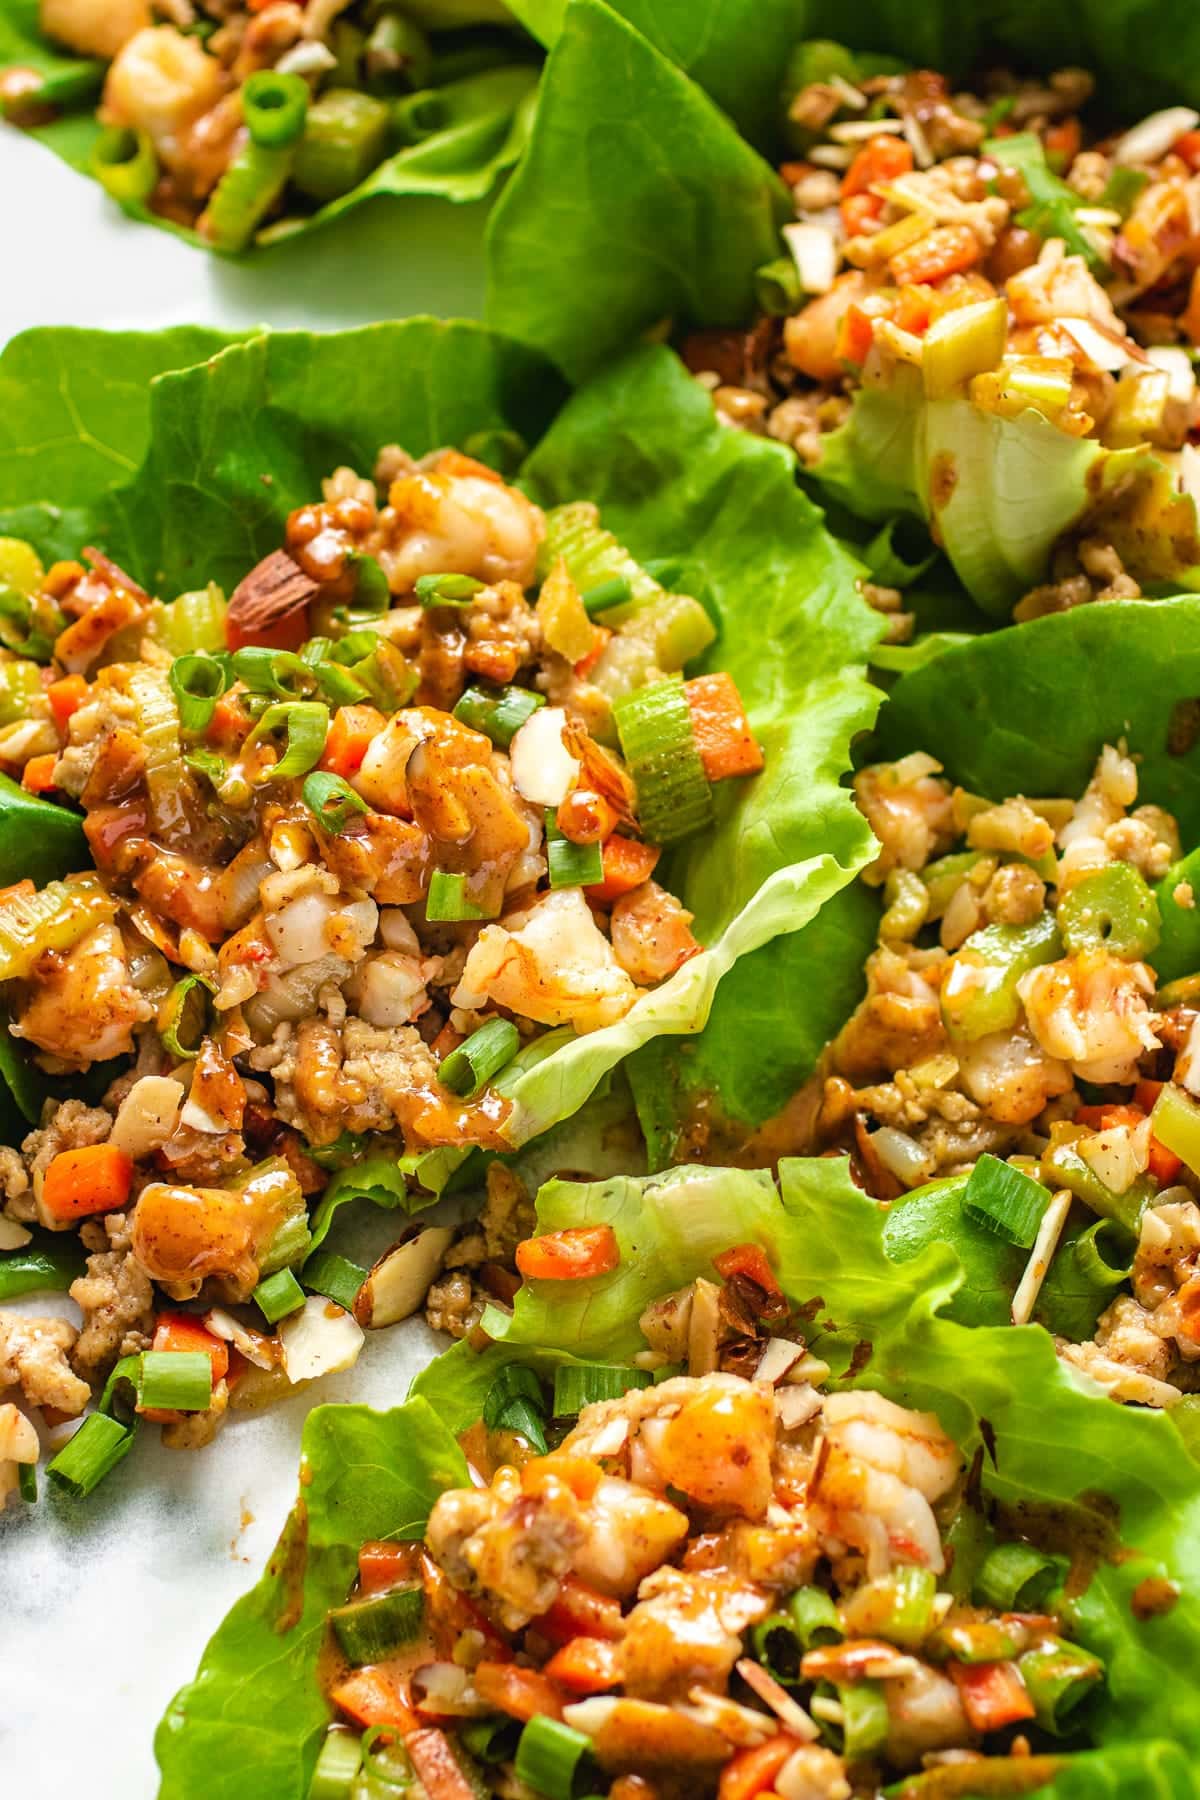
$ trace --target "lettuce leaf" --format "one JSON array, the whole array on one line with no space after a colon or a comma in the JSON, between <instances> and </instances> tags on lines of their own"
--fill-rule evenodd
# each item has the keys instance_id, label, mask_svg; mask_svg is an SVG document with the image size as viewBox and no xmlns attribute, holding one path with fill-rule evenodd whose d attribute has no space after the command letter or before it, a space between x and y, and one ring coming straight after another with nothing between
<instances>
[{"instance_id":1,"label":"lettuce leaf","mask_svg":"<svg viewBox=\"0 0 1200 1800\"><path fill-rule=\"evenodd\" d=\"M446 83L440 90L448 116L439 130L416 145L400 149L387 158L355 189L312 213L275 220L260 234L259 243L273 242L323 225L377 196L428 195L460 203L483 198L522 154L532 121L539 72L529 59L532 46L514 35L511 64ZM0 12L0 70L10 65L36 69L43 77L45 98L59 115L29 132L71 166L91 177L90 158L101 129L94 116L105 74L105 64L73 54L44 37L38 25L38 0L7 0ZM483 23L512 24L512 14L497 0L422 0L405 8L426 30L437 32ZM193 230L164 219L139 202L122 205L131 217L169 231L198 246L212 248Z\"/></svg>"},{"instance_id":2,"label":"lettuce leaf","mask_svg":"<svg viewBox=\"0 0 1200 1800\"><path fill-rule=\"evenodd\" d=\"M527 154L493 213L489 234L488 317L496 326L545 349L573 381L593 371L665 314L698 323L723 324L752 312L754 269L777 254L777 228L789 214L788 196L776 176L705 93L601 0L571 0L550 58ZM733 74L743 67L744 43L738 56L718 57ZM749 12L733 6L727 16L749 22Z\"/></svg>"},{"instance_id":3,"label":"lettuce leaf","mask_svg":"<svg viewBox=\"0 0 1200 1800\"><path fill-rule=\"evenodd\" d=\"M201 1792L211 1800L243 1800L249 1790L257 1800L303 1800L330 1712L316 1680L328 1609L344 1600L352 1583L359 1545L368 1539L419 1539L437 1493L468 1480L467 1464L452 1435L425 1400L417 1398L384 1414L359 1405L320 1406L309 1414L303 1431L299 1496L265 1572L254 1589L232 1608L204 1651L196 1677L174 1697L156 1733L155 1751L163 1775L158 1800L192 1800Z\"/></svg>"}]
</instances>

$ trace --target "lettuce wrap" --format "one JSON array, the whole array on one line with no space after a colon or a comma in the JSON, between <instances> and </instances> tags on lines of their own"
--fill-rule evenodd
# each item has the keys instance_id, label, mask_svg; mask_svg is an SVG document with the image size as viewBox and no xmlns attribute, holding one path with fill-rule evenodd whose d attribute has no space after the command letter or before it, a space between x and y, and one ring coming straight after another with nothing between
<instances>
[{"instance_id":1,"label":"lettuce wrap","mask_svg":"<svg viewBox=\"0 0 1200 1800\"><path fill-rule=\"evenodd\" d=\"M771 164L796 152L784 142L781 96L789 59L776 15L745 3L690 12L688 28L668 9L572 0L564 7L529 8L534 29L553 40L545 89L528 150L491 223L488 318L547 351L573 380L585 375L636 333L669 321L679 330L747 324L755 316L754 273L780 254L775 228L793 211ZM1072 438L1030 405L1013 417L983 411L962 391L927 400L902 363L884 383L858 389L847 421L825 437L812 477L823 493L863 519L884 522L906 512L928 523L974 602L993 619L1008 619L1015 601L1048 576L1054 546L1085 519L1154 593L1200 585L1200 538L1190 477L1173 455L1105 448L1094 438ZM957 77L996 60L1047 71L1068 62L1097 73L1099 109L1128 122L1148 107L1196 101L1198 83L1187 62L1188 35L1198 28L1165 0L1132 11L1119 0L1095 0L1073 8L1070 29L1031 7L994 4L974 8L966 24L948 4L912 11L811 4L795 12L794 42L810 34ZM1046 168L1039 186L1059 228L1075 243L1077 197ZM670 131L631 129L629 119L665 116ZM775 57L774 86L763 66Z\"/></svg>"},{"instance_id":2,"label":"lettuce wrap","mask_svg":"<svg viewBox=\"0 0 1200 1800\"><path fill-rule=\"evenodd\" d=\"M419 320L326 337L282 333L233 341L190 369L187 356L213 349L213 339L173 333L156 338L37 332L11 346L0 369L19 399L0 445L0 532L23 532L49 557L96 541L154 591L170 595L211 577L230 586L279 539L285 518L338 462L369 468L381 443L399 439L415 453L502 430L533 446L522 479L541 503L588 496L635 555L670 555L684 562L682 579L723 628L705 666L733 674L766 757L766 771L736 796L721 795L713 834L684 844L670 856L663 878L695 915L695 931L707 948L615 1025L578 1039L565 1027L540 1039L506 1071L511 1143L518 1146L576 1111L618 1061L662 1032L695 1032L705 1019L722 976L772 937L802 928L872 854L871 836L840 782L852 738L870 724L879 697L864 675L877 624L854 590L857 565L827 535L816 510L793 486L784 451L721 431L701 394L665 350L639 350L556 413L562 389L539 357L476 326ZM3 791L0 812L12 809L6 879L15 878L29 798ZM437 1193L463 1158L449 1149L406 1168ZM52 810L65 835L55 872L75 865L79 844L71 815ZM381 1194L402 1180L394 1166L381 1185L368 1171L346 1170L345 1184ZM148 392L110 424L123 389L149 382ZM747 593L755 603L743 617L737 607Z\"/></svg>"},{"instance_id":3,"label":"lettuce wrap","mask_svg":"<svg viewBox=\"0 0 1200 1800\"><path fill-rule=\"evenodd\" d=\"M483 199L522 155L535 105L538 79L537 45L514 28L514 18L499 0L415 0L403 10L413 23L434 36L433 70L421 84L424 96L435 95L415 123L410 119L393 140L395 147L350 189L322 203L310 200L308 210L287 210L258 233L250 246L278 241L335 219L375 197L423 195L459 203ZM95 178L96 151L103 129L95 116L108 67L104 61L77 54L47 36L39 27L39 0L8 0L0 13L0 72L10 68L31 76L0 102L0 116L20 125L74 169ZM160 226L193 243L212 247L196 230L150 208L145 200L130 195L119 199L124 211L138 220Z\"/></svg>"},{"instance_id":4,"label":"lettuce wrap","mask_svg":"<svg viewBox=\"0 0 1200 1800\"><path fill-rule=\"evenodd\" d=\"M462 1343L419 1376L407 1406L383 1415L358 1408L319 1408L307 1422L300 1502L264 1577L212 1637L195 1680L173 1700L156 1737L164 1800L185 1796L199 1778L231 1800L245 1792L249 1764L259 1800L302 1800L326 1716L316 1679L321 1640L314 1623L346 1592L357 1546L366 1536L416 1536L418 1495L464 1477L454 1466L454 1435L478 1420L489 1386L505 1362L525 1361L544 1374L575 1356L625 1361L639 1346L637 1312L667 1289L711 1271L711 1255L736 1240L762 1244L789 1299L805 1308L809 1345L836 1369L904 1404L935 1411L968 1458L981 1451L984 1491L998 1503L1071 1520L1096 1554L1080 1562L1071 1633L1106 1661L1109 1693L1087 1721L1094 1748L1073 1754L1044 1794L1060 1799L1107 1794L1159 1800L1196 1794L1195 1604L1200 1578L1195 1546L1195 1466L1170 1419L1115 1408L1057 1362L1047 1336L1035 1328L972 1331L945 1316L964 1271L949 1246L934 1246L900 1267L886 1253L879 1210L850 1184L842 1160L783 1163L778 1186L765 1172L684 1168L642 1180L550 1184L538 1198L541 1227L611 1223L621 1246L623 1264L611 1274L576 1283L567 1300L532 1282L520 1292L507 1340L479 1354ZM1137 1619L1130 1598L1140 1582L1165 1578L1180 1589L1177 1604L1152 1619Z\"/></svg>"}]
</instances>

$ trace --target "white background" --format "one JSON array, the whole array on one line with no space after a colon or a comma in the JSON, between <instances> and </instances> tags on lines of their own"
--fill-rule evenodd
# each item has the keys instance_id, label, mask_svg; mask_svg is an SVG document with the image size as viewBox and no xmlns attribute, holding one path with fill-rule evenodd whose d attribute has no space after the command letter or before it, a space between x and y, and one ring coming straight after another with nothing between
<instances>
[{"instance_id":1,"label":"white background","mask_svg":"<svg viewBox=\"0 0 1200 1800\"><path fill-rule=\"evenodd\" d=\"M210 1448L197 1454L166 1452L148 1429L124 1464L80 1507L44 1495L36 1510L11 1506L0 1526L0 1794L26 1800L152 1800L157 1785L152 1750L153 1728L174 1691L191 1675L211 1630L260 1571L295 1492L300 1426L311 1404L350 1398L379 1406L397 1404L435 1342L420 1324L370 1335L359 1366L272 1412L235 1419ZM166 233L127 221L94 184L65 167L42 147L0 124L0 345L28 326L47 324L150 328L188 322L239 329L258 324L329 329L427 310L477 317L482 305L483 204L457 208L434 200L379 201L316 235L235 264L213 258ZM46 1311L44 1301L32 1300L23 1310Z\"/></svg>"}]
</instances>

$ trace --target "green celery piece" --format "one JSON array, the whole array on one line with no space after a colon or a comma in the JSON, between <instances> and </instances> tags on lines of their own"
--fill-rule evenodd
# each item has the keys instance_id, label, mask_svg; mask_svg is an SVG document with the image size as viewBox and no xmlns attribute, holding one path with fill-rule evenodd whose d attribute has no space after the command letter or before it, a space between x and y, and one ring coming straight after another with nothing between
<instances>
[{"instance_id":1,"label":"green celery piece","mask_svg":"<svg viewBox=\"0 0 1200 1800\"><path fill-rule=\"evenodd\" d=\"M1148 1175L1139 1176L1121 1195L1116 1194L1099 1178L1070 1143L1051 1146L1042 1154L1041 1163L1042 1176L1050 1188L1066 1188L1103 1219L1110 1220L1127 1234L1136 1238L1142 1213L1158 1191L1154 1182Z\"/></svg>"},{"instance_id":2,"label":"green celery piece","mask_svg":"<svg viewBox=\"0 0 1200 1800\"><path fill-rule=\"evenodd\" d=\"M1104 260L1074 216L1082 199L1049 168L1041 140L1035 133L1025 132L1006 137L985 140L980 151L1002 166L1016 169L1023 177L1030 194L1030 205L1017 214L1017 222L1045 238L1055 237L1063 240L1069 253L1082 256L1094 273L1107 272Z\"/></svg>"},{"instance_id":3,"label":"green celery piece","mask_svg":"<svg viewBox=\"0 0 1200 1800\"><path fill-rule=\"evenodd\" d=\"M1151 958L1159 942L1161 927L1157 900L1138 871L1129 864L1117 862L1081 879L1059 900L1057 915L1063 940L1069 955L1104 947L1117 957L1138 960Z\"/></svg>"},{"instance_id":4,"label":"green celery piece","mask_svg":"<svg viewBox=\"0 0 1200 1800\"><path fill-rule=\"evenodd\" d=\"M1046 912L1030 925L991 925L973 934L953 959L941 987L942 1019L952 1038L970 1042L996 1031L1011 1029L1021 1010L1016 984L1031 968L1054 961L1062 955L1062 945L1054 915Z\"/></svg>"},{"instance_id":5,"label":"green celery piece","mask_svg":"<svg viewBox=\"0 0 1200 1800\"><path fill-rule=\"evenodd\" d=\"M1155 886L1154 893L1158 905L1160 921L1160 939L1152 960L1160 987L1189 974L1200 972L1200 848L1180 858ZM1185 905L1176 897L1179 888L1191 886L1194 905Z\"/></svg>"}]
</instances>

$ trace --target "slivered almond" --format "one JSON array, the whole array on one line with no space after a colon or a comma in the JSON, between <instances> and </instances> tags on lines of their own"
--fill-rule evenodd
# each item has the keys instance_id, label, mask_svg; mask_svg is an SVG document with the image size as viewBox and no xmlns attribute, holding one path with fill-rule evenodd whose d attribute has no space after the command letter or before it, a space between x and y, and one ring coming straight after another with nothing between
<instances>
[{"instance_id":1,"label":"slivered almond","mask_svg":"<svg viewBox=\"0 0 1200 1800\"><path fill-rule=\"evenodd\" d=\"M277 550L266 557L241 581L231 597L227 617L227 631L245 638L277 626L285 619L300 612L320 589L285 550Z\"/></svg>"}]
</instances>

